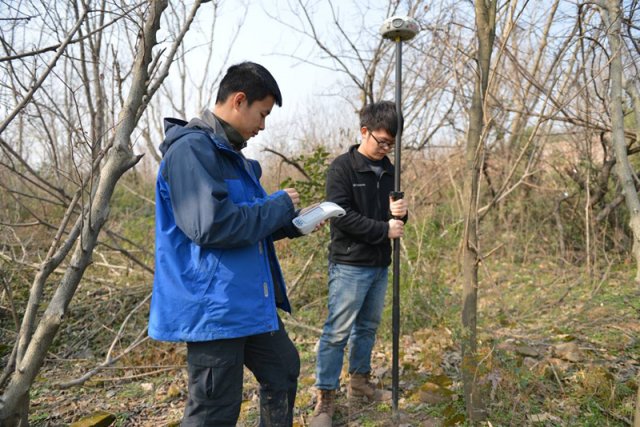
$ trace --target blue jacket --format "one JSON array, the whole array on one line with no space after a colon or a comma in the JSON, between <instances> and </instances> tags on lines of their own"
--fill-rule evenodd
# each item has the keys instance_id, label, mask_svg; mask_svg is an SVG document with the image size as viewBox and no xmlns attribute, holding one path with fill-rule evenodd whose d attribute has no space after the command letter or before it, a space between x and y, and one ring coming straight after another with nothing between
<instances>
[{"instance_id":1,"label":"blue jacket","mask_svg":"<svg viewBox=\"0 0 640 427\"><path fill-rule=\"evenodd\" d=\"M148 333L154 339L165 341L202 341L241 337L278 330L277 306L290 312L283 276L275 252L273 239L299 236L290 222L296 213L291 200L283 190L267 195L259 182L262 169L257 161L249 160L231 148L221 125L213 118L215 128L199 118L188 122L168 118L165 122L165 139L160 148L163 155L156 182L156 247L155 270Z\"/></svg>"}]
</instances>

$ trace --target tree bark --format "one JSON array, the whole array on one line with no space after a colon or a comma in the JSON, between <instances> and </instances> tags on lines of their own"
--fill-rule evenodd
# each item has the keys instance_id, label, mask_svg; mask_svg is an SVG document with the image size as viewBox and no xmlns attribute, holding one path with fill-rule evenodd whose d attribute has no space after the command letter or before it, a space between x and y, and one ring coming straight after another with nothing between
<instances>
[{"instance_id":1,"label":"tree bark","mask_svg":"<svg viewBox=\"0 0 640 427\"><path fill-rule=\"evenodd\" d=\"M611 58L609 67L610 82L609 106L611 113L611 122L612 142L616 159L616 171L630 216L629 224L633 235L633 243L632 252L636 261L636 283L640 286L640 200L637 193L634 180L634 173L629 161L625 136L623 106L623 73L621 25L622 12L620 0L607 0L606 4L601 7L600 11L608 29L607 36L611 51Z\"/></svg>"},{"instance_id":2,"label":"tree bark","mask_svg":"<svg viewBox=\"0 0 640 427\"><path fill-rule=\"evenodd\" d=\"M623 97L623 72L621 27L622 11L622 2L618 0L607 0L606 3L600 4L600 12L608 30L607 35L611 51L610 55L611 59L609 67L610 83L609 105L611 113L612 142L616 159L616 171L630 216L629 224L633 235L633 241L632 252L636 261L636 284L640 286L640 201L635 186L633 172L629 162L624 130ZM636 402L634 427L640 427L640 389L639 387Z\"/></svg>"},{"instance_id":3,"label":"tree bark","mask_svg":"<svg viewBox=\"0 0 640 427\"><path fill-rule=\"evenodd\" d=\"M635 413L634 418L634 427L640 427L640 388L639 386L636 401Z\"/></svg>"},{"instance_id":4,"label":"tree bark","mask_svg":"<svg viewBox=\"0 0 640 427\"><path fill-rule=\"evenodd\" d=\"M477 303L479 252L478 227L478 194L484 148L485 112L485 99L488 85L492 50L495 37L496 0L484 0L475 2L478 47L476 54L477 69L471 107L469 111L469 127L466 148L466 173L464 181L464 224L462 264L463 276L463 300L462 323L463 327L462 350L462 372L464 387L464 394L468 420L473 424L485 418L486 412L477 380L478 357L477 352Z\"/></svg>"},{"instance_id":5,"label":"tree bark","mask_svg":"<svg viewBox=\"0 0 640 427\"><path fill-rule=\"evenodd\" d=\"M149 81L149 67L152 62L152 50L156 43L156 34L160 26L160 19L168 0L155 0L149 4L149 14L139 35L137 52L133 68L133 76L129 95L120 113L113 137L113 145L107 156L107 160L98 177L95 192L90 202L82 212L82 229L73 254L65 273L33 335L28 341L23 354L17 361L16 369L0 400L0 425L9 427L27 425L29 390L43 363L48 350L68 309L69 304L89 263L100 232L108 217L110 201L116 184L122 175L139 161L140 157L133 154L130 138L137 124L141 108L146 102L145 98Z\"/></svg>"}]
</instances>

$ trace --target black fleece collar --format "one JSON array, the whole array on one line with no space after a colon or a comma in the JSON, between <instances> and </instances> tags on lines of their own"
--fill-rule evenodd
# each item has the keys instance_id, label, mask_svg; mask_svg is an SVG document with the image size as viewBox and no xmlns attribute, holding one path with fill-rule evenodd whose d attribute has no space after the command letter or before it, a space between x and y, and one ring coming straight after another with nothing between
<instances>
[{"instance_id":1,"label":"black fleece collar","mask_svg":"<svg viewBox=\"0 0 640 427\"><path fill-rule=\"evenodd\" d=\"M364 172L371 171L370 167L366 160L366 157L358 151L359 144L355 144L349 148L349 152L352 163L355 170L359 172ZM381 165L385 172L393 174L394 168L388 156L386 156L381 159Z\"/></svg>"}]
</instances>

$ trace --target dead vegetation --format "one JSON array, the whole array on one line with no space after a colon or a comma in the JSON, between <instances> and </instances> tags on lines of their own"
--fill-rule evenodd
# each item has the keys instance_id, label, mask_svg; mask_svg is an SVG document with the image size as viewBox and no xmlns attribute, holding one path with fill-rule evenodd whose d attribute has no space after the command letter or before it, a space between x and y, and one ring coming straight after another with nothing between
<instances>
[{"instance_id":1,"label":"dead vegetation","mask_svg":"<svg viewBox=\"0 0 640 427\"><path fill-rule=\"evenodd\" d=\"M624 426L632 424L640 345L637 267L630 257L635 237L625 196L637 194L639 100L638 85L637 2L588 2L583 5L557 0L544 9L531 2L502 2L497 19L496 47L490 67L477 166L477 242L473 243L479 277L476 381L487 405L488 426ZM52 341L31 367L29 422L36 426L61 426L103 410L116 426L173 425L180 419L185 396L184 346L153 342L146 337L147 307L153 271L153 165L136 166L105 193L97 191L109 157L117 157L114 133L132 79L137 37L127 23L150 23L148 4L167 5L164 1L131 3L126 11L114 3L103 3L104 9L87 9L88 2L47 3L47 15L39 15L40 4L24 1L3 24L3 101L9 114L0 127L0 241L0 385L5 397L9 380L20 375L13 362L23 360L36 322L42 320L56 288L68 291L58 330L46 334ZM468 169L462 147L468 128L476 42L470 2L408 2L426 29L407 49L403 188L411 203L411 220L402 247L402 420L392 420L389 406L349 402L340 394L338 424L354 426L399 425L445 426L468 423L463 400L461 342L469 336L461 326L463 227L468 199L463 183ZM188 109L208 106L218 73L208 66L204 77L186 72L191 57L181 43L201 1L192 6L171 2L167 22L170 35L146 62L154 79L137 79L149 92L136 94L151 109L141 121L142 105L117 142L132 157L132 141L143 140L152 156L161 137L161 103L186 118ZM279 242L278 248L296 312L285 320L304 360L295 422L304 426L313 406L314 347L326 310L326 247L327 231L305 240ZM320 14L307 13L289 29L314 41L333 63L326 66L348 77L343 93L352 93L350 113L364 101L391 97L393 60L378 35L351 25L353 16L335 14L331 29L345 37L334 44L315 31ZM285 178L304 189L308 201L321 196L325 162L355 140L337 117L345 110L336 108L330 115L311 110L277 137L288 144L273 145L282 156L265 158L265 186L275 190ZM389 386L390 313L386 311L375 360L377 379ZM256 385L247 374L242 424L256 425ZM387 2L387 10L366 11L357 1L358 20L377 22L382 13L397 11L402 2ZM181 89L160 86L175 55ZM612 33L611 19L621 12L622 33ZM626 176L616 175L616 164L628 158ZM29 35L36 32L46 46L32 46ZM624 100L613 106L609 98L613 88ZM219 2L205 2L214 21ZM213 43L195 55L212 58ZM100 193L113 198L93 209ZM121 52L102 42L119 39ZM73 38L77 22L83 35ZM295 145L309 151L286 151ZM79 247L76 261L69 255Z\"/></svg>"},{"instance_id":2,"label":"dead vegetation","mask_svg":"<svg viewBox=\"0 0 640 427\"><path fill-rule=\"evenodd\" d=\"M632 422L640 349L640 305L630 262L622 253L596 250L590 273L585 271L580 238L565 243L575 255L560 257L557 239L540 193L524 193L484 222L484 232L493 236L490 249L480 266L478 350L481 360L476 374L488 404L489 421L495 426L552 425L626 426ZM35 426L62 426L102 410L116 418L111 425L124 426L178 425L186 397L185 346L146 341L147 301L152 275L138 264L149 264L151 258L142 251L137 257L102 248L81 284L76 302L59 335L32 390L31 423ZM460 225L454 177L459 157L454 155L437 162L413 159L405 176L425 174L432 177L429 187L406 188L412 204L410 228L403 245L401 368L401 420L392 420L390 406L347 401L345 390L339 394L338 425L349 426L445 426L466 424L462 394L460 340L460 273L457 261ZM284 321L301 354L302 366L296 410L296 425L306 425L314 404L315 345L326 309L326 245L329 237L325 229L308 240L280 241L278 250L290 287L295 313ZM133 239L152 234L151 210L143 207L148 202L121 188L115 197L127 209L113 209L121 233ZM390 386L390 313L387 307L374 357L375 375L382 386ZM247 372L241 425L251 426L257 423L257 384ZM3 271L12 271L13 289L35 272L29 266L3 263ZM13 341L13 324L3 299L1 342ZM152 184L146 179L130 179L126 184L149 199ZM577 212L567 209L560 212L568 223ZM608 247L615 234L606 233L601 247ZM14 292L18 305L26 295ZM4 361L10 346L1 347Z\"/></svg>"}]
</instances>

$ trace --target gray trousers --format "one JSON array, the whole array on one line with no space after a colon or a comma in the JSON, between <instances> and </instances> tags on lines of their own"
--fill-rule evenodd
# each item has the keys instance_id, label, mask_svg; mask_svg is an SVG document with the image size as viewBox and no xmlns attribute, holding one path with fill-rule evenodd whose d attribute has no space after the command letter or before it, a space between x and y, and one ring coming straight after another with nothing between
<instances>
[{"instance_id":1,"label":"gray trousers","mask_svg":"<svg viewBox=\"0 0 640 427\"><path fill-rule=\"evenodd\" d=\"M239 416L242 400L243 378L243 366L247 367L254 375L260 385L260 427L290 427L293 423L293 412L300 368L300 360L297 350L285 331L282 321L278 318L280 327L278 331L241 338L187 343L187 357L189 380L188 390L189 394L181 427L218 427L235 426Z\"/></svg>"}]
</instances>

